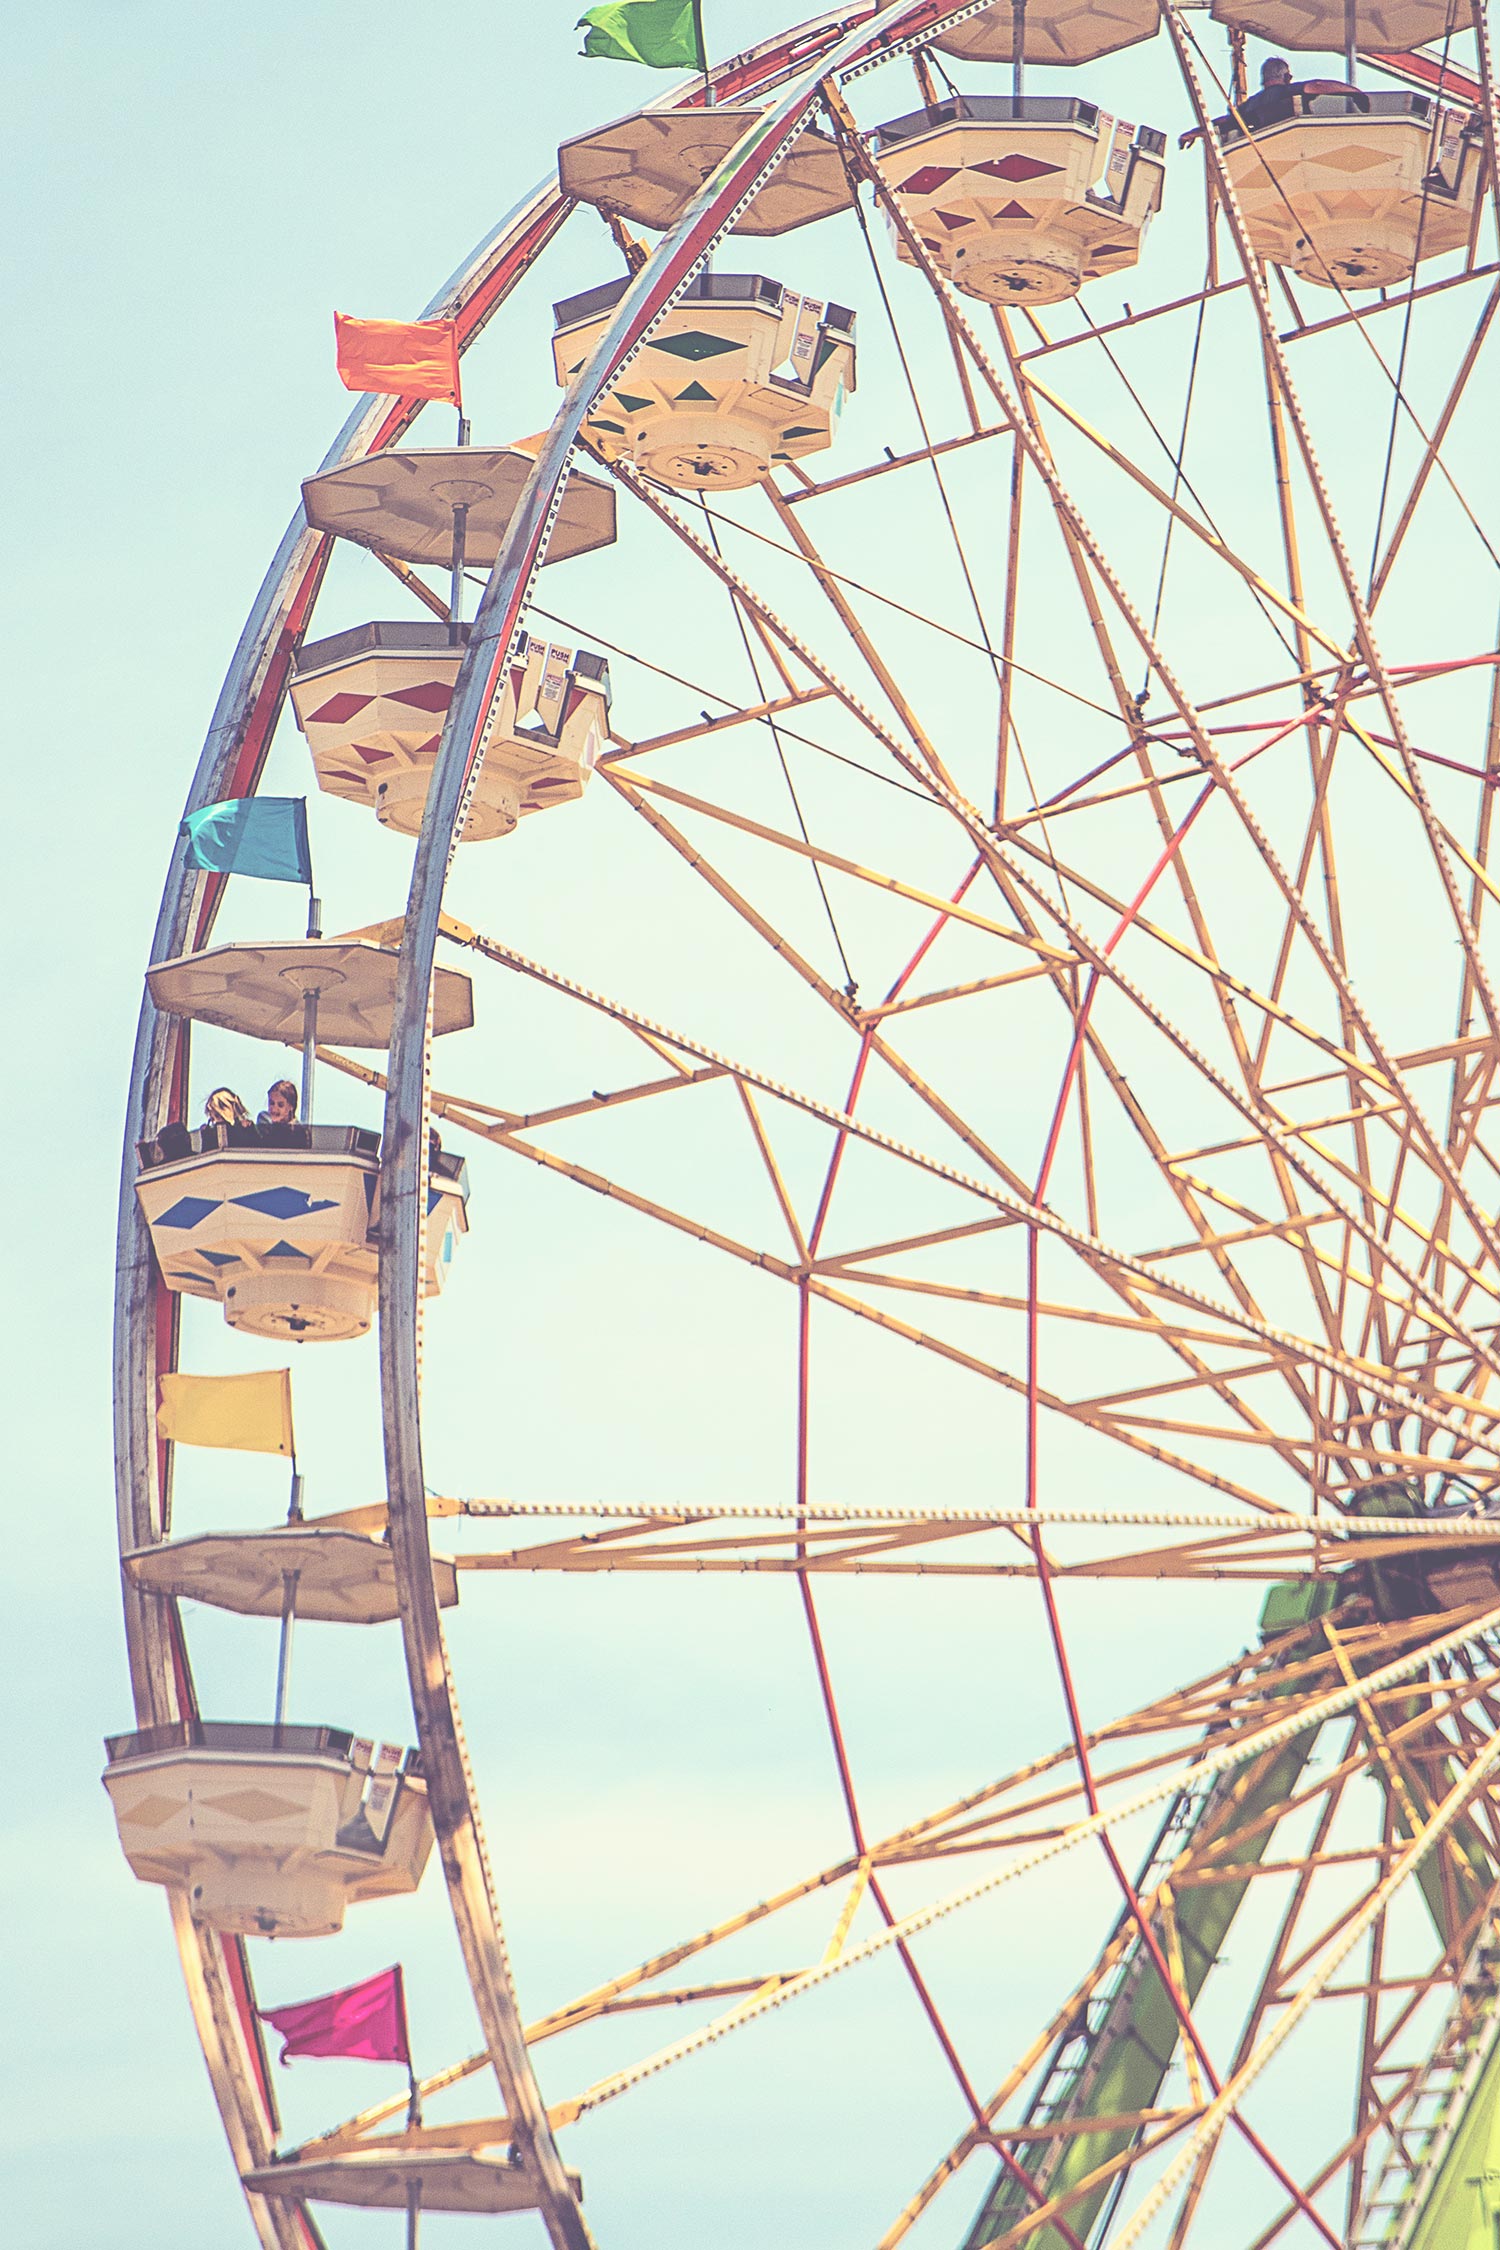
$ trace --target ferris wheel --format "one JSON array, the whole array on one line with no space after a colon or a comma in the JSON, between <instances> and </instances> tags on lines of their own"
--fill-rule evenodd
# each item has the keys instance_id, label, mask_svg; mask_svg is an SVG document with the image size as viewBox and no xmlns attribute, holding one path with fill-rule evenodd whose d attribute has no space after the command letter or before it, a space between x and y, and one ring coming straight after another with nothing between
<instances>
[{"instance_id":1,"label":"ferris wheel","mask_svg":"<svg viewBox=\"0 0 1500 2250\"><path fill-rule=\"evenodd\" d=\"M815 2239L873 2250L1265 2250L1274 2242L1417 2250L1493 2245L1500 2202L1500 1470L1489 1388L1500 1367L1494 792L1500 772L1500 505L1491 428L1500 256L1495 90L1482 0L897 0L827 12L560 146L557 177L516 207L426 308L489 403L557 386L551 427L437 425L433 391L372 390L308 481L235 651L191 784L154 937L129 1092L116 1293L116 1474L135 1729L110 1738L105 1780L131 1869L167 1891L193 2015L255 2238L276 2250L509 2228L562 2249L715 2239L730 2201L756 2240L797 2235L777 2174L831 2179ZM500 1583L564 1617L605 1579L641 1667L673 1671L657 1592L705 1639L748 1632L743 1674L812 1715L836 1849L746 1876L742 1832L703 1817L691 1915L599 1969L579 1897L611 1888L613 1846L559 1899L538 2013L536 1929L506 1912L512 1812L482 1613ZM261 2027L264 1996L376 1915L449 1916L473 2036L396 2092L302 2134L283 2130ZM244 1528L186 1485L181 1384L246 1376L287 1397L290 1355L299 1404L353 1356L376 1369L384 1480ZM638 1398L680 1362L719 1444L646 1420L651 1471L588 1494L516 1483L508 1441L548 1442L524 1371L572 1364L589 1321L613 1332ZM388 915L339 934L270 935L233 840L310 772L313 843L342 866L379 851ZM850 1721L872 1678L914 1681L951 1658L978 1763L962 1772L933 1728ZM263 1619L271 1718L201 1696L193 1633L223 1613ZM376 1642L403 1652L416 1740L360 1734L363 1669ZM345 1706L314 1725L289 1716L292 1633L335 1645ZM489 1490L446 1490L445 1421L465 1394L493 1461ZM302 1052L259 1124L203 1077L204 1052L244 1078ZM1027 1692L984 1710L996 1642L1026 1633ZM732 1456L786 1430L780 1482L738 1491ZM714 2133L737 2152L712 2200L681 2150ZM736 1799L771 1825L778 1771L750 1760ZM653 1296L631 1263L661 1242L689 1280ZM565 1788L577 1747L559 1716L546 1751ZM556 1278L518 1318L512 1268ZM450 1067L492 1026L478 1085ZM606 1414L579 1364L571 1412ZM300 811L289 871L312 884Z\"/></svg>"}]
</instances>

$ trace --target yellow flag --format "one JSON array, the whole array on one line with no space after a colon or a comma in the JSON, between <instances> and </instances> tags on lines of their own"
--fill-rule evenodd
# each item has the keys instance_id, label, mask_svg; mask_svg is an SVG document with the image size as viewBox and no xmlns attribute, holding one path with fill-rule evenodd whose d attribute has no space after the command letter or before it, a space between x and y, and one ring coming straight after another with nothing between
<instances>
[{"instance_id":1,"label":"yellow flag","mask_svg":"<svg viewBox=\"0 0 1500 2250\"><path fill-rule=\"evenodd\" d=\"M175 1373L163 1374L157 1425L162 1436L180 1444L259 1451L292 1457L294 1446L289 1368L218 1377Z\"/></svg>"}]
</instances>

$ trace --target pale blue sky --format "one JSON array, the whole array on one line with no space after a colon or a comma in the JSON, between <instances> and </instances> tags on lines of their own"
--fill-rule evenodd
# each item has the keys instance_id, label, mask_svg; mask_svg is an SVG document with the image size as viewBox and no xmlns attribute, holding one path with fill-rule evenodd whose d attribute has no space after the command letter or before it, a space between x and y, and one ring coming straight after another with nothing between
<instances>
[{"instance_id":1,"label":"pale blue sky","mask_svg":"<svg viewBox=\"0 0 1500 2250\"><path fill-rule=\"evenodd\" d=\"M185 5L86 0L10 24L1 247L11 406L5 489L10 749L6 803L14 1078L6 1129L15 1251L3 1315L11 1386L7 1644L13 1702L4 1825L6 2215L23 2250L249 2243L189 2022L161 1898L128 1878L99 1785L100 1737L130 1719L116 1590L108 1408L112 1247L124 1078L161 874L207 716L267 558L349 403L333 375L330 310L408 316L550 163L556 141L655 93L662 80L576 59L575 5ZM797 1603L788 1582L533 1579L480 1585L454 1628L527 2012L844 1848ZM430 1476L452 1489L528 1496L785 1497L790 1463L791 1296L643 1232L623 1212L479 1158L470 1242L430 1327ZM962 2119L928 2057L901 2078L867 2026L903 2004L885 1964L862 1997L817 2000L795 2038L767 2029L745 2061L673 2077L589 2129L587 2179L602 2250L696 2244L849 2250L872 2241ZM581 823L460 866L456 911L674 1020L838 1101L850 1056L677 871ZM855 1585L826 1606L874 1826L892 1825L1051 1745L1063 1726L1035 1601L1023 1586L922 1595ZM951 1372L823 1324L818 1443L830 1494L1016 1494L1016 1417ZM264 1996L290 2000L405 1957L422 2066L467 2049L471 2024L434 1875L417 1907L368 1908L343 1940L257 1951ZM1253 1625L1254 1596L1147 1591L1127 1609L1093 1588L1072 1596L1093 1718L1232 1654ZM632 1049L590 1024L562 1056L540 1002L479 975L480 1029L455 1045L452 1082L499 1101L630 1077ZM540 599L627 641L651 619L693 679L743 662L700 588L608 556L548 576ZM911 440L857 234L847 222L720 260L849 300L867 323L866 377L845 424L850 461ZM930 1948L952 2009L995 2074L1055 2001L1055 1975L1011 1921ZM496 442L540 428L554 402L546 301L616 270L599 228L565 246L525 298L531 345L475 359L475 437ZM373 1347L295 1373L313 1507L378 1496ZM407 1734L397 1641L323 1633L299 1647L296 1714ZM325 799L312 812L329 929L401 910L408 848ZM913 535L891 496L849 523L845 564L969 622L929 529ZM1223 412L1202 453L1218 507L1263 532L1264 487L1244 474L1244 329L1208 345ZM191 1626L205 1707L247 1716L269 1692L270 1631L200 1612ZM269 1518L280 1496L272 1469L205 1455L183 1465L179 1517L207 1524ZM1078 1971L1113 1909L1095 1865L1070 1869L1027 1909ZM1160 47L1095 73L1089 89L1175 133L1188 114ZM304 2064L282 2087L292 2128L312 2130L385 2088L379 2072ZM1369 497L1357 371L1307 374L1356 508ZM1196 168L1181 159L1152 251L1191 287L1199 270ZM1152 1492L1150 1478L1060 1440L1056 1492ZM184 1362L207 1368L279 1363L191 1307ZM616 718L639 734L698 708L619 669ZM329 630L387 602L372 566L339 563L324 601ZM220 928L292 934L298 898L242 885ZM741 46L783 18L766 0L707 0L714 49ZM995 592L1002 485L980 466L961 485ZM1236 634L1188 581L1173 596L1208 673ZM970 673L929 685L952 736L987 725ZM1181 398L1177 343L1134 363L1168 424ZM1395 943L1383 952L1392 1009L1421 1026L1426 998ZM1031 1090L1006 1074L989 1091L1034 1165ZM857 896L839 911L882 975L892 926ZM787 926L831 974L816 896L788 889ZM1431 580L1404 589L1412 635L1443 620L1453 592ZM630 1159L659 1187L683 1184L642 1128L621 1127ZM749 1229L767 1224L754 1189L724 1174L718 1208ZM263 1058L204 1041L201 1060L253 1089ZM307 789L300 740L282 729L268 786ZM910 802L891 795L860 832L896 850ZM394 2242L396 2225L332 2217L330 2245ZM839 817L826 763L801 772L812 819ZM824 1145L794 1123L785 1145L800 1186ZM979 2178L922 2242L956 2240ZM929 854L934 888L963 872L945 836ZM984 1052L941 1056L959 1082L993 1068ZM713 1187L718 1143L709 1137L688 1186ZM908 108L910 78L866 110ZM883 1206L853 1161L849 1194ZM478 2235L432 2222L434 2245Z\"/></svg>"}]
</instances>

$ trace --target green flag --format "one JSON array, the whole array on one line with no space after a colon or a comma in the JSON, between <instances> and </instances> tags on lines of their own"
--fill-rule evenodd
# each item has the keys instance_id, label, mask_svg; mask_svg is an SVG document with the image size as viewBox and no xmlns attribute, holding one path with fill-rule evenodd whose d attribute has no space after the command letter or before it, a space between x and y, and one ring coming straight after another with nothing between
<instances>
[{"instance_id":1,"label":"green flag","mask_svg":"<svg viewBox=\"0 0 1500 2250\"><path fill-rule=\"evenodd\" d=\"M587 33L582 53L585 57L617 59L659 69L684 68L707 71L700 19L700 0L605 0L582 15L576 28L585 28Z\"/></svg>"}]
</instances>

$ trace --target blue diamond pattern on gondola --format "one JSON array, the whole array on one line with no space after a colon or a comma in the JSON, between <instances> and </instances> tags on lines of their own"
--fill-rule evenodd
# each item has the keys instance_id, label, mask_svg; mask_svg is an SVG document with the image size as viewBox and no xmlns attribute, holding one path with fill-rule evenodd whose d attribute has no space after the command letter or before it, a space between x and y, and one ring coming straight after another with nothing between
<instances>
[{"instance_id":1,"label":"blue diamond pattern on gondola","mask_svg":"<svg viewBox=\"0 0 1500 2250\"><path fill-rule=\"evenodd\" d=\"M218 1267L241 1262L237 1254L208 1250L203 1250L198 1253L204 1260Z\"/></svg>"},{"instance_id":2,"label":"blue diamond pattern on gondola","mask_svg":"<svg viewBox=\"0 0 1500 2250\"><path fill-rule=\"evenodd\" d=\"M180 1199L155 1222L161 1226L188 1229L195 1227L205 1217L220 1207L221 1200L189 1196Z\"/></svg>"},{"instance_id":3,"label":"blue diamond pattern on gondola","mask_svg":"<svg viewBox=\"0 0 1500 2250\"><path fill-rule=\"evenodd\" d=\"M283 1184L232 1199L233 1204L284 1221L337 1207L332 1199L311 1199L305 1191Z\"/></svg>"},{"instance_id":4,"label":"blue diamond pattern on gondola","mask_svg":"<svg viewBox=\"0 0 1500 2250\"><path fill-rule=\"evenodd\" d=\"M290 1259L306 1264L310 1262L308 1253L284 1241L279 1241L264 1254L267 1258Z\"/></svg>"}]
</instances>

